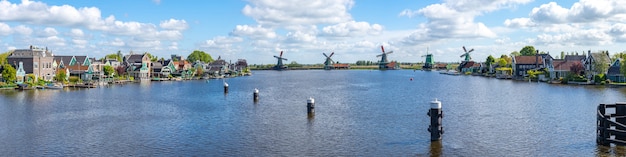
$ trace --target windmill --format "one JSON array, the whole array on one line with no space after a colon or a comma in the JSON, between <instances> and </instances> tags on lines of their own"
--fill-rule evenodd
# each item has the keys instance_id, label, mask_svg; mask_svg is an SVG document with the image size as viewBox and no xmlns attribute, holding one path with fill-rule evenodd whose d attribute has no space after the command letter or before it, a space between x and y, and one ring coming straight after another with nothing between
<instances>
[{"instance_id":1,"label":"windmill","mask_svg":"<svg viewBox=\"0 0 626 157\"><path fill-rule=\"evenodd\" d=\"M434 65L433 54L429 54L428 51L428 46L427 49L426 55L422 55L421 57L426 57L426 59L423 67L421 68L424 70L428 71L432 70L432 69Z\"/></svg>"},{"instance_id":2,"label":"windmill","mask_svg":"<svg viewBox=\"0 0 626 157\"><path fill-rule=\"evenodd\" d=\"M280 54L280 56L273 56L278 59L276 66L275 65L274 70L283 70L287 68L288 67L284 65L282 61L284 60L287 61L287 59L282 57L283 53L283 51L281 51Z\"/></svg>"},{"instance_id":3,"label":"windmill","mask_svg":"<svg viewBox=\"0 0 626 157\"><path fill-rule=\"evenodd\" d=\"M379 69L387 69L391 67L388 67L389 61L388 63L387 55L393 53L393 51L387 52L385 52L384 47L381 45L382 54L375 56L377 57L381 57L381 59L379 63Z\"/></svg>"},{"instance_id":4,"label":"windmill","mask_svg":"<svg viewBox=\"0 0 626 157\"><path fill-rule=\"evenodd\" d=\"M464 61L467 62L471 60L472 59L470 55L471 52L475 50L474 49L470 49L468 52L467 50L464 45L463 48L463 49L465 53L460 56L461 57L465 57Z\"/></svg>"},{"instance_id":5,"label":"windmill","mask_svg":"<svg viewBox=\"0 0 626 157\"><path fill-rule=\"evenodd\" d=\"M326 61L324 63L324 68L325 70L329 70L334 68L333 64L334 62L331 58L334 54L334 53L333 51L330 55L326 55L325 53L322 54L326 57Z\"/></svg>"}]
</instances>

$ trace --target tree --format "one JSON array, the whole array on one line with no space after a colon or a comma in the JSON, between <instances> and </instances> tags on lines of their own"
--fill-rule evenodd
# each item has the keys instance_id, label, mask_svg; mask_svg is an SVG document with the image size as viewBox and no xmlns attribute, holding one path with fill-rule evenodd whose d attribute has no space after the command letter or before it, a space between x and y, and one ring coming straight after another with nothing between
<instances>
[{"instance_id":1,"label":"tree","mask_svg":"<svg viewBox=\"0 0 626 157\"><path fill-rule=\"evenodd\" d=\"M290 67L301 67L301 65L295 61L293 61L289 64L287 65Z\"/></svg>"},{"instance_id":2,"label":"tree","mask_svg":"<svg viewBox=\"0 0 626 157\"><path fill-rule=\"evenodd\" d=\"M597 74L605 74L608 70L609 66L609 62L608 64L605 60L594 60L596 61L592 63L594 68L593 71Z\"/></svg>"},{"instance_id":3,"label":"tree","mask_svg":"<svg viewBox=\"0 0 626 157\"><path fill-rule=\"evenodd\" d=\"M497 65L500 67L506 67L508 65L508 61L507 63L506 59L501 58L499 59L498 60Z\"/></svg>"},{"instance_id":4,"label":"tree","mask_svg":"<svg viewBox=\"0 0 626 157\"><path fill-rule=\"evenodd\" d=\"M123 61L123 57L124 57L120 50L118 50L117 53L117 55L119 59L118 61L121 62Z\"/></svg>"},{"instance_id":5,"label":"tree","mask_svg":"<svg viewBox=\"0 0 626 157\"><path fill-rule=\"evenodd\" d=\"M147 52L145 52L146 56L147 54L149 58L150 58L151 62L156 62L158 59L158 57L151 54Z\"/></svg>"},{"instance_id":6,"label":"tree","mask_svg":"<svg viewBox=\"0 0 626 157\"><path fill-rule=\"evenodd\" d=\"M119 66L115 68L115 70L118 76L126 75L126 68L123 66Z\"/></svg>"},{"instance_id":7,"label":"tree","mask_svg":"<svg viewBox=\"0 0 626 157\"><path fill-rule=\"evenodd\" d=\"M520 54L523 56L534 56L536 53L536 51L534 47L532 46L526 46L520 50Z\"/></svg>"},{"instance_id":8,"label":"tree","mask_svg":"<svg viewBox=\"0 0 626 157\"><path fill-rule=\"evenodd\" d=\"M195 72L196 76L200 77L198 76L203 76L203 68L201 67L197 67L196 70L196 74Z\"/></svg>"},{"instance_id":9,"label":"tree","mask_svg":"<svg viewBox=\"0 0 626 157\"><path fill-rule=\"evenodd\" d=\"M507 65L512 63L512 58L508 57L510 56L505 55L501 55L500 57L501 61L503 59Z\"/></svg>"},{"instance_id":10,"label":"tree","mask_svg":"<svg viewBox=\"0 0 626 157\"><path fill-rule=\"evenodd\" d=\"M55 75L54 80L56 81L65 82L67 77L67 73L66 75L65 70L59 70L59 72Z\"/></svg>"},{"instance_id":11,"label":"tree","mask_svg":"<svg viewBox=\"0 0 626 157\"><path fill-rule=\"evenodd\" d=\"M0 54L0 65L8 64L7 63L7 57L11 55L12 53L12 51L10 51Z\"/></svg>"},{"instance_id":12,"label":"tree","mask_svg":"<svg viewBox=\"0 0 626 157\"><path fill-rule=\"evenodd\" d=\"M509 54L512 56L520 56L521 55L518 51L514 51Z\"/></svg>"},{"instance_id":13,"label":"tree","mask_svg":"<svg viewBox=\"0 0 626 157\"><path fill-rule=\"evenodd\" d=\"M117 54L109 54L104 57L108 59L109 58L115 59L120 62L122 62L123 59Z\"/></svg>"},{"instance_id":14,"label":"tree","mask_svg":"<svg viewBox=\"0 0 626 157\"><path fill-rule=\"evenodd\" d=\"M524 48L521 48L523 49L519 51L522 56L534 56L537 52L536 53L535 47L531 46L524 46Z\"/></svg>"},{"instance_id":15,"label":"tree","mask_svg":"<svg viewBox=\"0 0 626 157\"><path fill-rule=\"evenodd\" d=\"M495 58L491 55L490 55L486 58L486 62L485 63L489 66L495 63Z\"/></svg>"},{"instance_id":16,"label":"tree","mask_svg":"<svg viewBox=\"0 0 626 157\"><path fill-rule=\"evenodd\" d=\"M8 64L4 64L3 67L2 75L3 79L7 82L14 82L16 79L16 69L12 67L12 66Z\"/></svg>"},{"instance_id":17,"label":"tree","mask_svg":"<svg viewBox=\"0 0 626 157\"><path fill-rule=\"evenodd\" d=\"M581 63L577 62L573 64L572 65L570 68L570 70L573 74L580 75L581 73L584 69L583 65Z\"/></svg>"},{"instance_id":18,"label":"tree","mask_svg":"<svg viewBox=\"0 0 626 157\"><path fill-rule=\"evenodd\" d=\"M199 60L206 63L212 62L213 60L211 56L203 51L195 50L187 57L187 60L192 63Z\"/></svg>"},{"instance_id":19,"label":"tree","mask_svg":"<svg viewBox=\"0 0 626 157\"><path fill-rule=\"evenodd\" d=\"M111 75L112 77L112 73L113 75L116 70L111 66L107 65L103 67L103 71L105 75L110 77Z\"/></svg>"},{"instance_id":20,"label":"tree","mask_svg":"<svg viewBox=\"0 0 626 157\"><path fill-rule=\"evenodd\" d=\"M561 51L560 59L564 59L565 57L565 52L563 51Z\"/></svg>"}]
</instances>

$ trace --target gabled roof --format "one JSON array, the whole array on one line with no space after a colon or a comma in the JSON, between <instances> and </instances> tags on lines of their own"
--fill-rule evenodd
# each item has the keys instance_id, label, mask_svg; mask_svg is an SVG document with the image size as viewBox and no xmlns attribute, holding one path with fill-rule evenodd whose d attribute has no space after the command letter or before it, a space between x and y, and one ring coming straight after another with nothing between
<instances>
[{"instance_id":1,"label":"gabled roof","mask_svg":"<svg viewBox=\"0 0 626 157\"><path fill-rule=\"evenodd\" d=\"M53 60L57 62L59 65L60 66L63 62L63 65L67 67L67 65L68 67L71 61L73 56L54 56Z\"/></svg>"},{"instance_id":2,"label":"gabled roof","mask_svg":"<svg viewBox=\"0 0 626 157\"><path fill-rule=\"evenodd\" d=\"M582 64L581 61L575 60L553 60L554 70L557 71L570 71L571 68L574 64L579 63L577 64Z\"/></svg>"},{"instance_id":3,"label":"gabled roof","mask_svg":"<svg viewBox=\"0 0 626 157\"><path fill-rule=\"evenodd\" d=\"M74 56L76 60L76 61L82 65L86 64L84 63L87 62L89 61L87 57L88 56Z\"/></svg>"},{"instance_id":4,"label":"gabled roof","mask_svg":"<svg viewBox=\"0 0 626 157\"><path fill-rule=\"evenodd\" d=\"M586 59L586 56L582 55L565 55L564 59L567 60L582 60Z\"/></svg>"},{"instance_id":5,"label":"gabled roof","mask_svg":"<svg viewBox=\"0 0 626 157\"><path fill-rule=\"evenodd\" d=\"M599 52L597 53L591 53L591 56L590 57L594 59L596 61L598 61L606 63L610 63L610 57L605 53Z\"/></svg>"},{"instance_id":6,"label":"gabled roof","mask_svg":"<svg viewBox=\"0 0 626 157\"><path fill-rule=\"evenodd\" d=\"M130 54L126 60L126 62L131 63L141 63L142 61L142 59L144 55L142 54L132 54L131 56Z\"/></svg>"},{"instance_id":7,"label":"gabled roof","mask_svg":"<svg viewBox=\"0 0 626 157\"><path fill-rule=\"evenodd\" d=\"M514 60L515 64L533 64L531 65L538 64L543 64L543 59L539 56L515 56Z\"/></svg>"}]
</instances>

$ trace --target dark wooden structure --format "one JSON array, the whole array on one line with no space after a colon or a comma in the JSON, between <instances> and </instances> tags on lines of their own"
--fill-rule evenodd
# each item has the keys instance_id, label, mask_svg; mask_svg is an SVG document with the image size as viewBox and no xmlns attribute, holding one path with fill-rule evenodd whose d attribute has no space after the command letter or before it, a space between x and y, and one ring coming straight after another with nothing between
<instances>
[{"instance_id":1,"label":"dark wooden structure","mask_svg":"<svg viewBox=\"0 0 626 157\"><path fill-rule=\"evenodd\" d=\"M609 146L612 144L623 146L626 146L626 102L619 102L614 104L599 104L597 112L597 132L596 130L597 137L596 141L598 145ZM607 113L607 109L614 109L614 114Z\"/></svg>"}]
</instances>

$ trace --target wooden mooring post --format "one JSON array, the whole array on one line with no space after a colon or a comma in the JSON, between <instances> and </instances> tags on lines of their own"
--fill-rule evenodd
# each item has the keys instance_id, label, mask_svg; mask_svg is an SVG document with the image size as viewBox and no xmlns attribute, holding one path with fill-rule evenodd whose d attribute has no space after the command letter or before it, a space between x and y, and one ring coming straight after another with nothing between
<instances>
[{"instance_id":1,"label":"wooden mooring post","mask_svg":"<svg viewBox=\"0 0 626 157\"><path fill-rule=\"evenodd\" d=\"M597 112L597 132L596 130L597 137L596 141L598 145L609 146L612 144L623 146L626 146L626 102L619 102L614 104L599 104ZM614 114L607 113L607 109L611 109L612 107L614 110Z\"/></svg>"}]
</instances>

